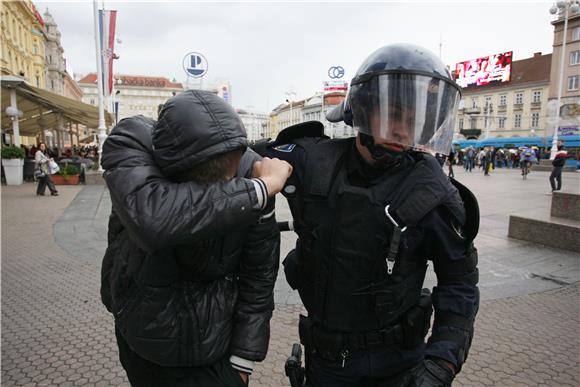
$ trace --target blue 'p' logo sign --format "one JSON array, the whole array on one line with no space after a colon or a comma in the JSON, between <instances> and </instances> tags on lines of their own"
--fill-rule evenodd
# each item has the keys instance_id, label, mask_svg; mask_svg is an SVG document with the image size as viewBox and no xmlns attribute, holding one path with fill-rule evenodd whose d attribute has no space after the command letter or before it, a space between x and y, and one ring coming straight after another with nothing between
<instances>
[{"instance_id":1,"label":"blue 'p' logo sign","mask_svg":"<svg viewBox=\"0 0 580 387\"><path fill-rule=\"evenodd\" d=\"M205 57L199 53L193 52L188 54L184 57L183 64L184 69L187 75L192 77L197 78L203 77L206 73L208 69L208 63Z\"/></svg>"}]
</instances>

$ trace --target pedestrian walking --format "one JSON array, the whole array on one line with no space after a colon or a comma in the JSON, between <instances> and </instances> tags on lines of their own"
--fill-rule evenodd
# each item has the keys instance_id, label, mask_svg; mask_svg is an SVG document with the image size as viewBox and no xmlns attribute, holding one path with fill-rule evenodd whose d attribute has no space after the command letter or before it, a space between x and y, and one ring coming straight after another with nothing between
<instances>
[{"instance_id":1,"label":"pedestrian walking","mask_svg":"<svg viewBox=\"0 0 580 387\"><path fill-rule=\"evenodd\" d=\"M454 165L455 158L455 154L452 149L449 153L448 158L448 177L453 178L454 178L453 163Z\"/></svg>"},{"instance_id":2,"label":"pedestrian walking","mask_svg":"<svg viewBox=\"0 0 580 387\"><path fill-rule=\"evenodd\" d=\"M382 47L365 60L352 80L347 99L326 117L331 122L344 122L358 130L357 136L345 139L329 139L323 135L323 127L309 123L284 129L264 154L289 161L295 169L284 192L288 200L299 239L295 249L286 256L284 269L288 283L298 291L309 316L300 316L299 332L306 354L306 379L310 386L449 386L465 361L473 335L473 325L479 302L477 283L476 251L472 243L479 223L475 198L467 189L445 175L433 154L449 152L460 89L438 57L421 47L403 44ZM432 259L438 279L432 298L428 289L421 291L428 259ZM430 326L432 304L435 310L433 332L427 344L423 341Z\"/></svg>"},{"instance_id":3,"label":"pedestrian walking","mask_svg":"<svg viewBox=\"0 0 580 387\"><path fill-rule=\"evenodd\" d=\"M112 210L109 222L108 246L102 264L101 293L102 301L115 318L115 329L121 362L132 386L247 386L254 362L265 359L270 335L270 321L274 307L273 290L278 269L280 236L274 213L273 196L281 190L292 169L288 164L279 160L259 160L259 156L247 148L246 134L242 122L230 105L211 92L188 90L168 100L161 111L157 122L142 116L122 120L113 130L104 144L103 157L104 176L111 195Z\"/></svg>"},{"instance_id":4,"label":"pedestrian walking","mask_svg":"<svg viewBox=\"0 0 580 387\"><path fill-rule=\"evenodd\" d=\"M58 192L52 180L49 165L50 162L54 162L53 158L47 156L47 149L45 143L40 143L38 149L34 155L35 163L35 170L34 174L38 182L36 193L39 196L45 196L46 186L49 189L51 196L58 196Z\"/></svg>"}]
</instances>

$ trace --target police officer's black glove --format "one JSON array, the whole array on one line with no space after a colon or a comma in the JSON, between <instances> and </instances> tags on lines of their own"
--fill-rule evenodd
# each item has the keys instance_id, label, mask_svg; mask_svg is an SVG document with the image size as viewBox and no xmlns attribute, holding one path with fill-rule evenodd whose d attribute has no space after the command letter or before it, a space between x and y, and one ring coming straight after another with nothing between
<instances>
[{"instance_id":1,"label":"police officer's black glove","mask_svg":"<svg viewBox=\"0 0 580 387\"><path fill-rule=\"evenodd\" d=\"M432 359L426 359L424 363L425 367L425 371L421 385L423 387L446 387L450 386L454 378L454 372L441 361Z\"/></svg>"}]
</instances>

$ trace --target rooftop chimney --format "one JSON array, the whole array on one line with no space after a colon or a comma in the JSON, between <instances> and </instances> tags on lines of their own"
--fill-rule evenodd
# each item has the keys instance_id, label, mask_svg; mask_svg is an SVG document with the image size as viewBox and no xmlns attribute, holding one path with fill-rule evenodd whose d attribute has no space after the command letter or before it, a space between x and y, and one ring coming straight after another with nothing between
<instances>
[{"instance_id":1,"label":"rooftop chimney","mask_svg":"<svg viewBox=\"0 0 580 387\"><path fill-rule=\"evenodd\" d=\"M535 52L533 57L536 58L541 56L543 54L540 52Z\"/></svg>"}]
</instances>

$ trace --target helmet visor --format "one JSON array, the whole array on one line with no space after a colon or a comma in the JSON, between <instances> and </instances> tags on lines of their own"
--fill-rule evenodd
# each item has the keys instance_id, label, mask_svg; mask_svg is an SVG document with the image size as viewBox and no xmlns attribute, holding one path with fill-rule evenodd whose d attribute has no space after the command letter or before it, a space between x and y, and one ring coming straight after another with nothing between
<instances>
[{"instance_id":1,"label":"helmet visor","mask_svg":"<svg viewBox=\"0 0 580 387\"><path fill-rule=\"evenodd\" d=\"M378 144L409 148L426 152L448 154L452 143L455 117L460 95L459 88L448 81L424 75L395 73L376 76L365 82L352 85L350 92L350 105L353 117L353 127L361 132L372 136Z\"/></svg>"}]
</instances>

